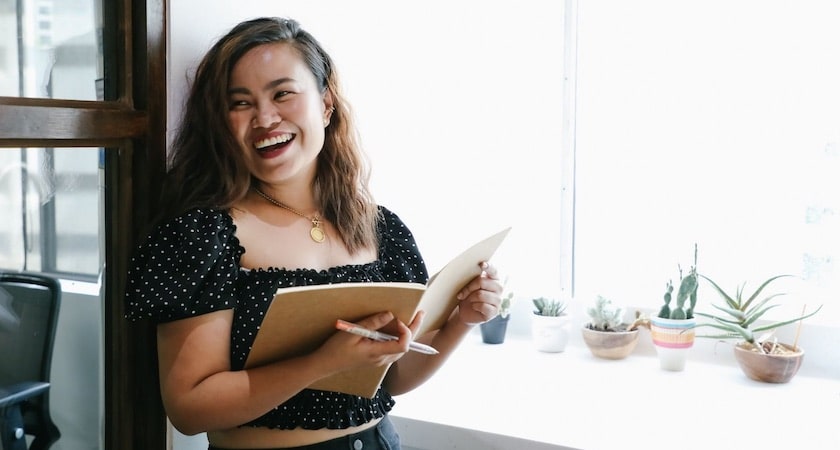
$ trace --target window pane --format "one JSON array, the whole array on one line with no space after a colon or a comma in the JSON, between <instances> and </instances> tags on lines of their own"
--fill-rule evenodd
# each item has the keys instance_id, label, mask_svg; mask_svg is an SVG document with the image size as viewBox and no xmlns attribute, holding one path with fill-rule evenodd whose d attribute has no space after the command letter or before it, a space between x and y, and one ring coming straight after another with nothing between
<instances>
[{"instance_id":1,"label":"window pane","mask_svg":"<svg viewBox=\"0 0 840 450\"><path fill-rule=\"evenodd\" d=\"M97 0L0 0L0 95L45 98L56 98L86 100L96 100L98 80L102 77L102 58L99 37L100 9Z\"/></svg>"},{"instance_id":2,"label":"window pane","mask_svg":"<svg viewBox=\"0 0 840 450\"><path fill-rule=\"evenodd\" d=\"M677 277L677 264L687 267L692 262L694 242L699 244L699 270L730 291L745 282L747 293L774 274L789 273L798 276L773 290L790 293L781 307L770 311L765 318L788 317L824 303L822 312L809 321L837 323L840 310L840 145L840 29L836 25L840 3L816 0L798 3L794 9L783 2L705 2L702 7L663 6L666 2L593 2L581 6L579 21L579 73L577 153L576 270L579 292L589 299L597 293L656 309L667 279ZM699 298L704 308L719 300L710 288Z\"/></svg>"},{"instance_id":3,"label":"window pane","mask_svg":"<svg viewBox=\"0 0 840 450\"><path fill-rule=\"evenodd\" d=\"M0 226L0 268L81 274L95 276L100 269L99 232L100 217L98 148L72 148L50 149L30 148L0 152L0 208L4 213Z\"/></svg>"}]
</instances>

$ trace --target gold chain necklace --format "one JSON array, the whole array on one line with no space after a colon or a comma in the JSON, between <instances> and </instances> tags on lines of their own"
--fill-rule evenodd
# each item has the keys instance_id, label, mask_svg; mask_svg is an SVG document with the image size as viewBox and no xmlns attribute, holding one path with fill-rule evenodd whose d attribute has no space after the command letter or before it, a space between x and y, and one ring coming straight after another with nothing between
<instances>
[{"instance_id":1,"label":"gold chain necklace","mask_svg":"<svg viewBox=\"0 0 840 450\"><path fill-rule=\"evenodd\" d=\"M263 192L259 189L255 187L255 191L263 198L276 206L280 207L308 220L312 223L312 227L310 230L310 237L314 242L321 243L325 240L326 235L324 231L321 227L321 221L317 216L309 217L298 211L276 200Z\"/></svg>"}]
</instances>

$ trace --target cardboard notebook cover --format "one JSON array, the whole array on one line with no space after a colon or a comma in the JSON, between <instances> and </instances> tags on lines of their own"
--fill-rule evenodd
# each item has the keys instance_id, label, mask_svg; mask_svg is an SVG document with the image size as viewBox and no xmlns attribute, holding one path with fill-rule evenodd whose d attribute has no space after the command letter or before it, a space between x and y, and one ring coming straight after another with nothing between
<instances>
[{"instance_id":1,"label":"cardboard notebook cover","mask_svg":"<svg viewBox=\"0 0 840 450\"><path fill-rule=\"evenodd\" d=\"M246 362L245 368L255 367L274 361L306 354L316 349L336 331L335 324L338 319L354 322L378 312L390 311L402 322L409 323L416 312L421 309L427 312L418 335L440 329L457 303L456 294L469 281L481 272L479 263L490 259L511 229L507 228L471 246L448 263L425 284L405 282L366 282L279 288L266 313ZM344 371L314 382L309 388L347 393L370 398L374 396L388 369L383 366ZM395 328L384 327L382 331L393 332Z\"/></svg>"}]
</instances>

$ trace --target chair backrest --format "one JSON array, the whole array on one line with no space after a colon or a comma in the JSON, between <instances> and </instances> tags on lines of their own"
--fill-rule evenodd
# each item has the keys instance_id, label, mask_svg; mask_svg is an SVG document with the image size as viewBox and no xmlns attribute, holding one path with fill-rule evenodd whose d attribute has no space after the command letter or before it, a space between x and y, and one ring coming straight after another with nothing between
<instances>
[{"instance_id":1,"label":"chair backrest","mask_svg":"<svg viewBox=\"0 0 840 450\"><path fill-rule=\"evenodd\" d=\"M40 274L15 272L0 272L0 356L0 384L8 384L25 381L49 381L53 346L60 304L61 290L59 282L54 278Z\"/></svg>"}]
</instances>

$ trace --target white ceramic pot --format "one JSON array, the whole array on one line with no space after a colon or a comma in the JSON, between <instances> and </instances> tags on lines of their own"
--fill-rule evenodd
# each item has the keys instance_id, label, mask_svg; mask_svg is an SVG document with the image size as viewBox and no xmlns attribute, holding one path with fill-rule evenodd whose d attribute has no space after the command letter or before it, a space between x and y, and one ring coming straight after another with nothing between
<instances>
[{"instance_id":1,"label":"white ceramic pot","mask_svg":"<svg viewBox=\"0 0 840 450\"><path fill-rule=\"evenodd\" d=\"M532 314L532 338L537 350L544 352L562 352L565 350L569 337L568 327L569 323L569 319L567 315L555 316L543 316L536 314Z\"/></svg>"}]
</instances>

